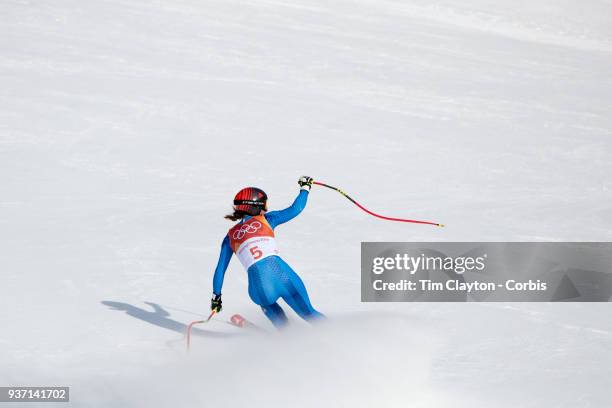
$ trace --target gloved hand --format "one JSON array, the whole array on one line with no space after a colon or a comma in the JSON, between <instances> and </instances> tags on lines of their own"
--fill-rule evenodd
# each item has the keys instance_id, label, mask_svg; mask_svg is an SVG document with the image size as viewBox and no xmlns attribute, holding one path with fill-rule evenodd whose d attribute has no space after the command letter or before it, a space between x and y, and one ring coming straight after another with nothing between
<instances>
[{"instance_id":1,"label":"gloved hand","mask_svg":"<svg viewBox=\"0 0 612 408\"><path fill-rule=\"evenodd\" d=\"M211 300L211 310L216 312L217 313L221 311L222 309L222 302L220 293L219 295L213 293L213 296Z\"/></svg>"},{"instance_id":2,"label":"gloved hand","mask_svg":"<svg viewBox=\"0 0 612 408\"><path fill-rule=\"evenodd\" d=\"M300 184L300 189L310 191L311 188L314 181L314 179L310 177L306 176L302 176L298 181L299 186Z\"/></svg>"}]
</instances>

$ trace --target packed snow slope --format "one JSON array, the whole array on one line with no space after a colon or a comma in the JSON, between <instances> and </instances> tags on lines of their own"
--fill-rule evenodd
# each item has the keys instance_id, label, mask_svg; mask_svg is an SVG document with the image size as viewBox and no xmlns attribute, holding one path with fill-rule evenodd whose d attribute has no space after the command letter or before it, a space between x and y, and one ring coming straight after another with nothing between
<instances>
[{"instance_id":1,"label":"packed snow slope","mask_svg":"<svg viewBox=\"0 0 612 408\"><path fill-rule=\"evenodd\" d=\"M608 407L612 360L612 324L610 304L364 304L360 303L360 241L588 241L612 240L612 5L609 1L359 0L252 0L2 0L0 8L0 385L70 385L73 407L575 407ZM387 222L368 216L334 192L314 187L304 214L276 230L283 256L301 275L316 307L329 316L327 324L311 328L290 312L293 329L277 335L248 296L246 275L235 258L230 265L223 290L225 311L196 333L192 353L186 355L182 333L186 323L207 315L214 269L234 192L251 184L267 190L272 210L289 205L297 193L297 178L303 174L339 186L379 213L444 222L447 229ZM225 323L233 313L241 313L268 332L242 332Z\"/></svg>"}]
</instances>

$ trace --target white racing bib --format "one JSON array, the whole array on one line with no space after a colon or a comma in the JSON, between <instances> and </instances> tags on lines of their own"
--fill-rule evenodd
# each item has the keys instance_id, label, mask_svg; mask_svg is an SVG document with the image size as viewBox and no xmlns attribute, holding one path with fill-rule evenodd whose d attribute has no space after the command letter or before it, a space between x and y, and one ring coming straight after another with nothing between
<instances>
[{"instance_id":1,"label":"white racing bib","mask_svg":"<svg viewBox=\"0 0 612 408\"><path fill-rule=\"evenodd\" d=\"M242 242L235 253L246 270L252 265L258 261L273 255L279 255L279 253L275 238L270 236L255 236Z\"/></svg>"}]
</instances>

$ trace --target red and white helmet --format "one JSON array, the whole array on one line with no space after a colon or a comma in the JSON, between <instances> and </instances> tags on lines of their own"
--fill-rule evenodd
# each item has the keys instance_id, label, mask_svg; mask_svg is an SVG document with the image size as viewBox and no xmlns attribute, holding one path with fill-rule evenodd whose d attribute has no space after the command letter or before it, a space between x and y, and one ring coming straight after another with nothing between
<instances>
[{"instance_id":1,"label":"red and white helmet","mask_svg":"<svg viewBox=\"0 0 612 408\"><path fill-rule=\"evenodd\" d=\"M233 208L237 211L240 211L253 216L260 214L261 211L267 211L267 194L262 190L255 187L246 187L241 190L235 195Z\"/></svg>"}]
</instances>

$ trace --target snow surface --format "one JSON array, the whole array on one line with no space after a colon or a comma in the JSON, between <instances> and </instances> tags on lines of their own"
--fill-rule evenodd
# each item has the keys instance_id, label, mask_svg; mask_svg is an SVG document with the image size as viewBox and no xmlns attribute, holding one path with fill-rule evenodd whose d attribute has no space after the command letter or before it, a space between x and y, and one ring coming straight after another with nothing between
<instances>
[{"instance_id":1,"label":"snow surface","mask_svg":"<svg viewBox=\"0 0 612 408\"><path fill-rule=\"evenodd\" d=\"M612 372L612 324L610 304L492 304L360 303L360 241L608 241L612 239L612 5L611 1L357 0L107 0L2 0L0 8L0 385L69 385L74 407L608 407ZM246 274L234 259L226 276L223 313L198 331L190 355L184 351L183 325L208 313L212 275L234 192L246 185L257 185L269 192L271 209L287 206L297 193L296 179L303 174L337 185L380 213L444 222L445 229L385 222L363 214L334 192L315 187L305 213L277 231L284 257L303 277L315 306L331 318L325 325L309 327L291 313L294 329L277 335L248 296ZM237 311L266 329L267 333L239 331L225 323Z\"/></svg>"}]
</instances>

